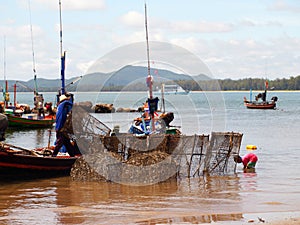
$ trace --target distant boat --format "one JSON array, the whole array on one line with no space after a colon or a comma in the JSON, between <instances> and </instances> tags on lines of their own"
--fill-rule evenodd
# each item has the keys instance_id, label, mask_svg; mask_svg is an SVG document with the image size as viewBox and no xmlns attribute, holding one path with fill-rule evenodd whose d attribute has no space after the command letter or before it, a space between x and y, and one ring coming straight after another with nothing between
<instances>
[{"instance_id":1,"label":"distant boat","mask_svg":"<svg viewBox=\"0 0 300 225\"><path fill-rule=\"evenodd\" d=\"M172 85L162 84L162 87L159 92L162 93L163 91L164 95L185 95L189 94L189 90L185 90L180 86L176 84Z\"/></svg>"},{"instance_id":2,"label":"distant boat","mask_svg":"<svg viewBox=\"0 0 300 225\"><path fill-rule=\"evenodd\" d=\"M245 100L244 99L244 104L247 108L252 109L275 109L276 107L276 102L274 101L267 101L263 102L251 101L252 102Z\"/></svg>"},{"instance_id":3,"label":"distant boat","mask_svg":"<svg viewBox=\"0 0 300 225\"><path fill-rule=\"evenodd\" d=\"M255 101L252 101L252 91L250 88L250 100L246 100L248 99L245 97L244 98L244 105L249 109L275 109L276 107L276 103L278 99L276 96L272 97L270 102L266 100L267 96L268 82L267 80L265 83L265 90L263 93L259 93L256 97L255 95ZM260 99L262 100L259 100Z\"/></svg>"}]
</instances>

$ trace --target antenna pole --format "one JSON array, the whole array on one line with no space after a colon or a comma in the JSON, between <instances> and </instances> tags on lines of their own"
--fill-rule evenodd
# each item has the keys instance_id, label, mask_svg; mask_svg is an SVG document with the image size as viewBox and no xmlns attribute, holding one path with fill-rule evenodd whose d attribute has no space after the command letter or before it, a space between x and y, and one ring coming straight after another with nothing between
<instances>
[{"instance_id":1,"label":"antenna pole","mask_svg":"<svg viewBox=\"0 0 300 225\"><path fill-rule=\"evenodd\" d=\"M62 19L61 0L59 0L59 8L60 24L60 47L61 63L61 80L62 84L61 89L61 94L65 94L65 60L66 52L63 52L63 48L62 31Z\"/></svg>"}]
</instances>

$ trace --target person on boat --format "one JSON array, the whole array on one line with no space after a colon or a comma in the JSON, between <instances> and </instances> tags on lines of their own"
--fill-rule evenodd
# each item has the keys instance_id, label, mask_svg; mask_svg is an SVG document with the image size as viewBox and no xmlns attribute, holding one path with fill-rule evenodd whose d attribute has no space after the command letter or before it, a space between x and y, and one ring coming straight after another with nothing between
<instances>
[{"instance_id":1,"label":"person on boat","mask_svg":"<svg viewBox=\"0 0 300 225\"><path fill-rule=\"evenodd\" d=\"M52 115L51 116L55 114L55 112L53 110L52 106L52 102L46 102L44 106L46 110L46 113L47 111L48 115Z\"/></svg>"},{"instance_id":2,"label":"person on boat","mask_svg":"<svg viewBox=\"0 0 300 225\"><path fill-rule=\"evenodd\" d=\"M55 127L56 133L56 142L54 150L52 156L56 157L59 151L63 145L65 146L68 153L72 158L76 155L74 154L79 154L78 150L75 145L72 144L70 139L62 130L64 126L67 119L68 115L71 111L73 106L73 102L71 96L61 95L59 98L59 103L57 108L56 117L56 123Z\"/></svg>"},{"instance_id":3,"label":"person on boat","mask_svg":"<svg viewBox=\"0 0 300 225\"><path fill-rule=\"evenodd\" d=\"M244 169L244 170L251 169L255 169L256 164L258 160L258 158L255 154L250 152L251 153L248 153L242 157L238 155L237 154L234 158L234 161L237 163L243 163Z\"/></svg>"},{"instance_id":4,"label":"person on boat","mask_svg":"<svg viewBox=\"0 0 300 225\"><path fill-rule=\"evenodd\" d=\"M39 102L38 105L38 117L46 118L45 117L45 113L44 108L42 102Z\"/></svg>"}]
</instances>

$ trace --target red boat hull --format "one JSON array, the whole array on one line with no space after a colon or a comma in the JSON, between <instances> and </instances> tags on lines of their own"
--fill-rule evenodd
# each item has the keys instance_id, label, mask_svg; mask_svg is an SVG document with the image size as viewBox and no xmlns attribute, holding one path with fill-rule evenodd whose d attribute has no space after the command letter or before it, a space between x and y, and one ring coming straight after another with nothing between
<instances>
[{"instance_id":1,"label":"red boat hull","mask_svg":"<svg viewBox=\"0 0 300 225\"><path fill-rule=\"evenodd\" d=\"M247 108L252 109L274 109L276 107L276 103L274 102L270 102L258 103L250 102L246 102L244 103Z\"/></svg>"},{"instance_id":2,"label":"red boat hull","mask_svg":"<svg viewBox=\"0 0 300 225\"><path fill-rule=\"evenodd\" d=\"M12 177L14 178L18 176L23 179L35 177L37 176L42 177L56 176L63 175L69 175L71 169L77 158L78 157L62 157L38 156L22 154L11 153L6 151L0 151L0 166L1 176L3 175L7 177Z\"/></svg>"}]
</instances>

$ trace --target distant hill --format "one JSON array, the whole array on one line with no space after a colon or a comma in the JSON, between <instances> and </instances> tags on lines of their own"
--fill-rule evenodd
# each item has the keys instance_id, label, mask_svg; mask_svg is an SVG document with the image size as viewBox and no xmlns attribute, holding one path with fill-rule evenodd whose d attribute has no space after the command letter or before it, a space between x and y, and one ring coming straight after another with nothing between
<instances>
[{"instance_id":1,"label":"distant hill","mask_svg":"<svg viewBox=\"0 0 300 225\"><path fill-rule=\"evenodd\" d=\"M206 75L202 74L195 76L191 76L162 69L151 68L150 72L154 79L154 89L160 88L161 83L167 84L176 82L179 85L186 90L196 91L207 90L211 91L220 90L260 90L264 89L265 79L263 78L245 78L236 80L226 79L212 79ZM76 91L119 91L145 91L147 88L145 80L148 72L146 67L138 66L126 66L118 71L110 73L93 73L85 75L83 77L80 81L67 87L67 91L73 92ZM300 90L300 76L292 77L292 75L289 79L285 78L272 80L269 80L269 90ZM61 79L50 79L38 78L37 81L38 87L38 91L43 92L56 92L60 89L61 83ZM26 86L34 90L34 80L32 79L28 81L20 81ZM23 92L32 91L18 83L17 92ZM16 82L16 80L8 80L9 86L9 92L13 92L13 86ZM80 76L66 79L66 86L76 79ZM4 84L4 80L0 81L0 91Z\"/></svg>"},{"instance_id":2,"label":"distant hill","mask_svg":"<svg viewBox=\"0 0 300 225\"><path fill-rule=\"evenodd\" d=\"M121 69L117 71L110 73L93 73L85 75L83 77L80 81L68 87L68 91L75 91L78 85L81 91L99 91L100 88L107 90L120 90L124 86L129 90L143 90L147 89L145 81L148 72L146 67L138 66L126 66ZM189 81L193 79L188 75L175 73L171 71L167 70L151 68L150 72L154 79L156 84L177 81ZM61 79L50 79L38 78L37 81L39 91L48 92L59 91L61 84ZM28 81L18 81L26 86L34 90L34 80L32 79ZM211 80L208 76L201 74L192 78L195 80ZM27 88L26 88L19 84L17 84L17 91L23 92L26 91L31 91ZM13 86L16 82L16 80L8 80L9 86L9 92L13 91ZM77 77L66 80L66 85L74 81ZM5 82L2 80L0 84L3 88Z\"/></svg>"}]
</instances>

